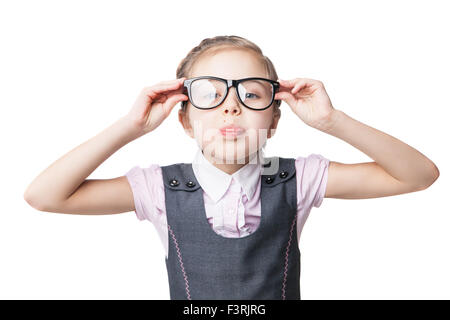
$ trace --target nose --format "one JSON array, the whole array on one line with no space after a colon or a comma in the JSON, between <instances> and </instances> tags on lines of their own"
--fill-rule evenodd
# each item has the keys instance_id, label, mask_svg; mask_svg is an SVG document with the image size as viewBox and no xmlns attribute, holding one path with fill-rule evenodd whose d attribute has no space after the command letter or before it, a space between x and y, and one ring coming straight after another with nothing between
<instances>
[{"instance_id":1,"label":"nose","mask_svg":"<svg viewBox=\"0 0 450 320\"><path fill-rule=\"evenodd\" d=\"M241 109L240 102L237 96L237 92L235 88L234 87L230 88L230 89L226 98L222 103L223 104L222 113L225 115L230 115L228 114L234 115L238 115L241 113ZM232 94L231 91L235 91Z\"/></svg>"}]
</instances>

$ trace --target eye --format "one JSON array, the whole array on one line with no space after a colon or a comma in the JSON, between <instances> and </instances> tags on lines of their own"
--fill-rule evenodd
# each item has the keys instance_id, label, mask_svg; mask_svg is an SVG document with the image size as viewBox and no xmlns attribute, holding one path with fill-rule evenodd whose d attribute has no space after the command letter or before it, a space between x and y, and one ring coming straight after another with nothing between
<instances>
[{"instance_id":1,"label":"eye","mask_svg":"<svg viewBox=\"0 0 450 320\"><path fill-rule=\"evenodd\" d=\"M217 92L211 93L213 92L209 93L203 96L206 98L214 98L214 100L217 96Z\"/></svg>"},{"instance_id":2,"label":"eye","mask_svg":"<svg viewBox=\"0 0 450 320\"><path fill-rule=\"evenodd\" d=\"M245 97L246 95L246 98L250 98L249 95L251 95L255 96L255 98L259 97L255 94L253 93L246 93Z\"/></svg>"}]
</instances>

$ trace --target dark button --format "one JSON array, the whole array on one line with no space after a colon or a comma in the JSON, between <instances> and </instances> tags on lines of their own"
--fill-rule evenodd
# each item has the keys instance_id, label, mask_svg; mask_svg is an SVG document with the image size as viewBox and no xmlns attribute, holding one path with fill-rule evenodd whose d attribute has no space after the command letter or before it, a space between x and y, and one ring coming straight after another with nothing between
<instances>
[{"instance_id":1,"label":"dark button","mask_svg":"<svg viewBox=\"0 0 450 320\"><path fill-rule=\"evenodd\" d=\"M266 183L269 184L273 182L275 180L271 177L267 177L265 180Z\"/></svg>"},{"instance_id":2,"label":"dark button","mask_svg":"<svg viewBox=\"0 0 450 320\"><path fill-rule=\"evenodd\" d=\"M282 178L286 178L288 176L288 172L287 171L283 171L278 175Z\"/></svg>"},{"instance_id":3,"label":"dark button","mask_svg":"<svg viewBox=\"0 0 450 320\"><path fill-rule=\"evenodd\" d=\"M195 186L196 185L195 182L191 181L188 181L186 184L187 187L191 188Z\"/></svg>"},{"instance_id":4,"label":"dark button","mask_svg":"<svg viewBox=\"0 0 450 320\"><path fill-rule=\"evenodd\" d=\"M263 167L270 167L271 165L271 161L266 162L268 163L263 164Z\"/></svg>"},{"instance_id":5,"label":"dark button","mask_svg":"<svg viewBox=\"0 0 450 320\"><path fill-rule=\"evenodd\" d=\"M176 179L172 179L169 184L170 184L170 186L174 187L179 185L179 183Z\"/></svg>"}]
</instances>

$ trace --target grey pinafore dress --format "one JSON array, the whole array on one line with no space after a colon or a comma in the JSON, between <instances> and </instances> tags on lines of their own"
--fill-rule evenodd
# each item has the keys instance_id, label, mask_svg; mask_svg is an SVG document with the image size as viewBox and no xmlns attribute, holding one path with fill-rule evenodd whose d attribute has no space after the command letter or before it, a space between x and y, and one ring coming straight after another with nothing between
<instances>
[{"instance_id":1,"label":"grey pinafore dress","mask_svg":"<svg viewBox=\"0 0 450 320\"><path fill-rule=\"evenodd\" d=\"M226 238L216 233L207 222L203 198L203 191L194 174L191 163L179 163L161 167L163 173L169 242L168 256L166 260L171 299L220 299L227 300L244 299L248 300L261 299L300 299L300 254L297 238L297 203L295 159L276 157L278 164L278 171L270 175L261 174L261 218L259 227L251 234L241 238ZM264 161L264 167L270 166L270 161Z\"/></svg>"}]
</instances>

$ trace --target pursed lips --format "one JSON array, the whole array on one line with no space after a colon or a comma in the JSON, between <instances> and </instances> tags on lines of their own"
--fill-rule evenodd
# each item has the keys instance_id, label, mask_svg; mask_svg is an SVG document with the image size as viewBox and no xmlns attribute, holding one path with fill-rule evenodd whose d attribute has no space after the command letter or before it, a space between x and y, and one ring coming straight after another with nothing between
<instances>
[{"instance_id":1,"label":"pursed lips","mask_svg":"<svg viewBox=\"0 0 450 320\"><path fill-rule=\"evenodd\" d=\"M224 136L234 136L232 137L238 136L244 133L245 131L245 129L241 127L233 125L229 125L231 126L222 127L220 130L221 134Z\"/></svg>"}]
</instances>

